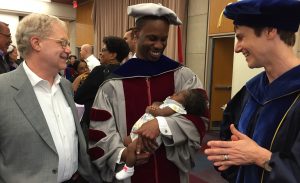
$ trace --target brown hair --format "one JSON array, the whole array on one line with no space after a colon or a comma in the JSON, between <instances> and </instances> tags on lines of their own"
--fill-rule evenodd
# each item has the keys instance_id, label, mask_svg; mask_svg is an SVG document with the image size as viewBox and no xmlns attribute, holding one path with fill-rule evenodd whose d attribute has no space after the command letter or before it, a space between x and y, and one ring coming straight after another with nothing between
<instances>
[{"instance_id":1,"label":"brown hair","mask_svg":"<svg viewBox=\"0 0 300 183\"><path fill-rule=\"evenodd\" d=\"M282 30L278 29L277 30L278 34L280 38L286 45L291 46L291 47L295 45L296 39L296 37L295 32ZM273 28L271 27L261 27L247 26L253 29L256 36L259 37L261 36L262 31L266 28ZM236 26L235 27L236 29Z\"/></svg>"}]
</instances>

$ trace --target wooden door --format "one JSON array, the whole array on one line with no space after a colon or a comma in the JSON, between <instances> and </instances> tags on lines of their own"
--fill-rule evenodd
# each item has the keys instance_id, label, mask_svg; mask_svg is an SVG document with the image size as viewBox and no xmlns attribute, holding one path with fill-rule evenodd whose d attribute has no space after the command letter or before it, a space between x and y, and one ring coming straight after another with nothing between
<instances>
[{"instance_id":1,"label":"wooden door","mask_svg":"<svg viewBox=\"0 0 300 183\"><path fill-rule=\"evenodd\" d=\"M234 32L234 28L233 21L227 18L223 15L223 11L227 4L228 5L230 3L236 2L236 0L209 0L209 35L215 34L230 33ZM220 26L219 24L220 22Z\"/></svg>"},{"instance_id":2,"label":"wooden door","mask_svg":"<svg viewBox=\"0 0 300 183\"><path fill-rule=\"evenodd\" d=\"M230 100L231 96L232 75L233 65L234 43L234 37L225 37L221 38L213 38L212 68L211 94L210 102L211 118L211 126L210 124L211 129L217 129L219 126L222 119L223 110L222 107Z\"/></svg>"}]
</instances>

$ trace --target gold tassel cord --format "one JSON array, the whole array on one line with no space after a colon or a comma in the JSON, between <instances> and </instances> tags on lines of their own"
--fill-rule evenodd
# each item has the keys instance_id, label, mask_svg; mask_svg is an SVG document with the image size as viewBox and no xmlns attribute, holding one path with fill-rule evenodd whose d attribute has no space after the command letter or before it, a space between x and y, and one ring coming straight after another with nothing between
<instances>
[{"instance_id":1,"label":"gold tassel cord","mask_svg":"<svg viewBox=\"0 0 300 183\"><path fill-rule=\"evenodd\" d=\"M223 15L223 14L225 10L225 7L221 12L221 13L218 20L217 28L220 28L222 23ZM231 2L227 4L227 6L233 3Z\"/></svg>"}]
</instances>

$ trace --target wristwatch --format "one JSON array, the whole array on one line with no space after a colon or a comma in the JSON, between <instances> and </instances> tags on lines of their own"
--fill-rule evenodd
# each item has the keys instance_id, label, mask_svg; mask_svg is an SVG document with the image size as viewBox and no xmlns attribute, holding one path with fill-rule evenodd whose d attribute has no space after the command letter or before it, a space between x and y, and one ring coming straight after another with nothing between
<instances>
[{"instance_id":1,"label":"wristwatch","mask_svg":"<svg viewBox=\"0 0 300 183\"><path fill-rule=\"evenodd\" d=\"M264 171L265 170L269 172L273 171L272 170L272 168L269 164L270 160L266 160L263 164Z\"/></svg>"}]
</instances>

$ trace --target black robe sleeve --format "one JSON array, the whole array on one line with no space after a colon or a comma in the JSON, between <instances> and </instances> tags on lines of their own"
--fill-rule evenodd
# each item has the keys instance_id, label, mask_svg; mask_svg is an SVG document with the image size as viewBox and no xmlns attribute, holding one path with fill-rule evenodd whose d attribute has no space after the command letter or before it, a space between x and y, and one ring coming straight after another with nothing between
<instances>
[{"instance_id":1,"label":"black robe sleeve","mask_svg":"<svg viewBox=\"0 0 300 183\"><path fill-rule=\"evenodd\" d=\"M276 183L281 183L285 182L292 183L300 183L300 132L299 134L300 128L300 100L298 99L297 103L293 106L279 130L274 141L271 151L272 151L272 156L270 162L270 166L272 167L272 171L269 173L265 171L266 177L267 182Z\"/></svg>"},{"instance_id":2,"label":"black robe sleeve","mask_svg":"<svg viewBox=\"0 0 300 183\"><path fill-rule=\"evenodd\" d=\"M234 123L236 127L239 120L244 107L248 99L249 95L246 90L246 89L245 85L229 102L226 107L223 114L223 118L220 129L220 139L223 140L230 140L232 135L230 130L230 126L233 122ZM234 183L236 179L238 168L237 166L233 166L228 169L224 171L221 172L221 176L229 182L230 182ZM214 168L217 170L217 167Z\"/></svg>"}]
</instances>

